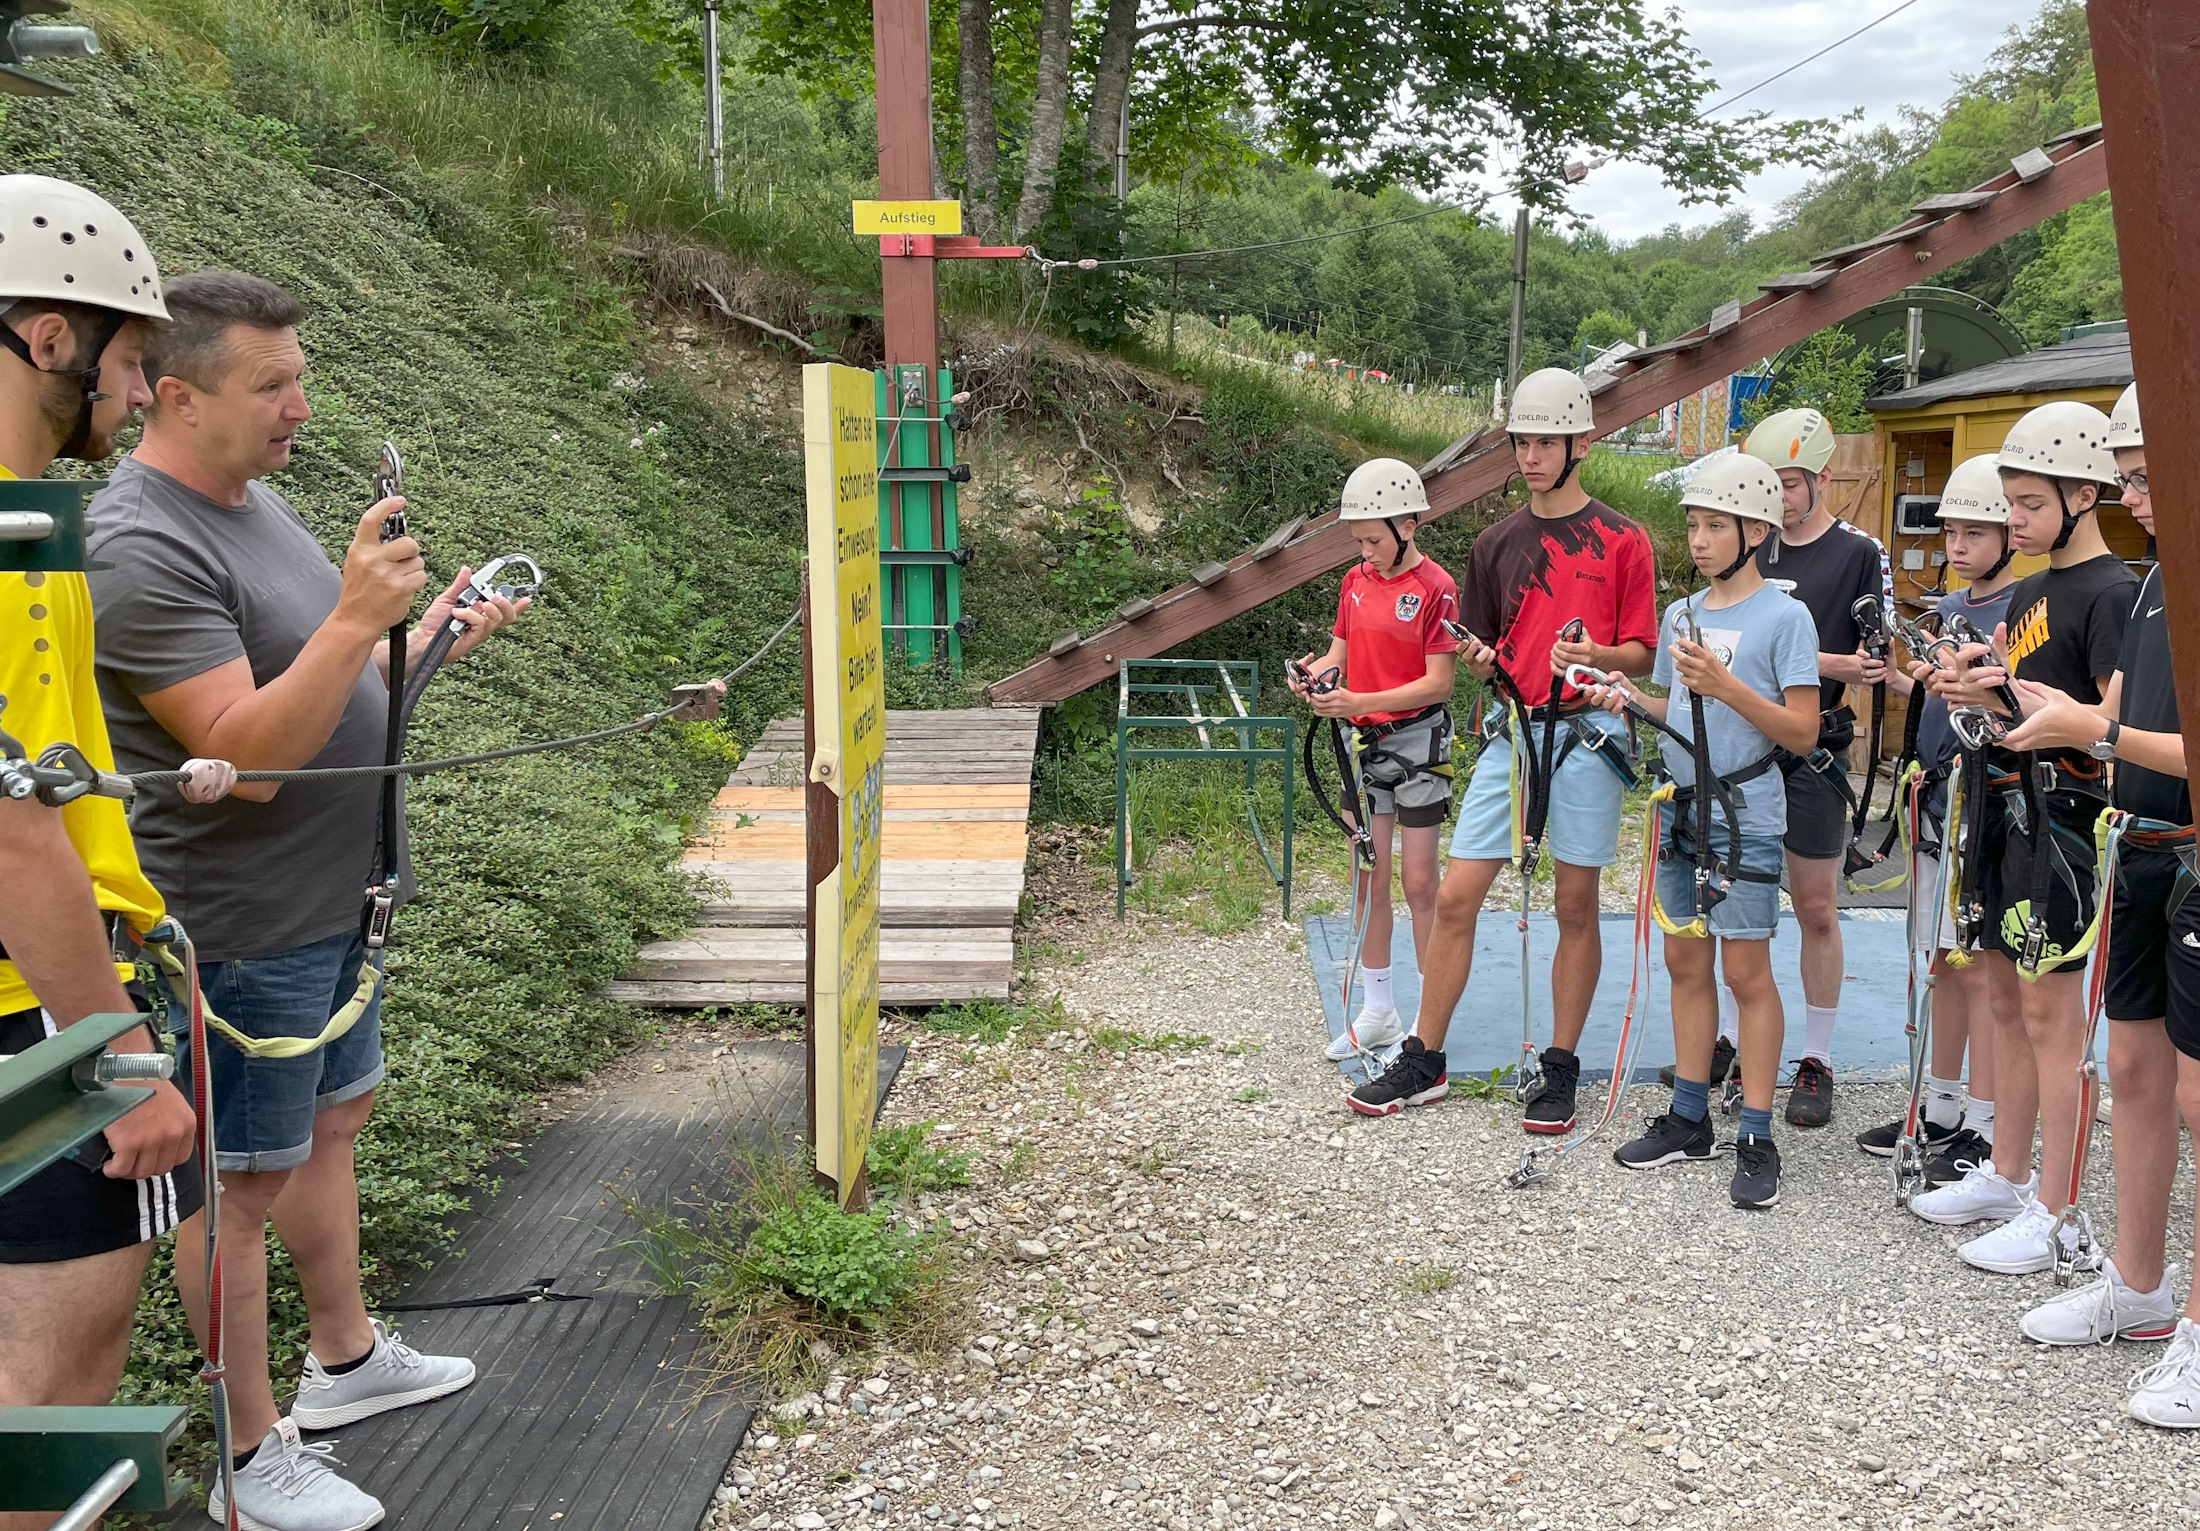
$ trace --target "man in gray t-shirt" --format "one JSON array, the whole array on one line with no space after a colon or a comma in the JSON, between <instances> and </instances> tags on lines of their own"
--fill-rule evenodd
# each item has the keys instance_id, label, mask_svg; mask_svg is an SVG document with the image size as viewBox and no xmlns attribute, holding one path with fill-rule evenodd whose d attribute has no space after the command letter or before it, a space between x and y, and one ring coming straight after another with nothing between
<instances>
[{"instance_id":1,"label":"man in gray t-shirt","mask_svg":"<svg viewBox=\"0 0 2200 1531\"><path fill-rule=\"evenodd\" d=\"M381 783L367 779L239 785L234 800L201 808L158 789L141 797L131 820L147 874L196 941L201 989L225 1028L208 1046L221 1170L230 1412L237 1446L236 1500L243 1522L279 1528L374 1523L381 1505L298 1447L295 1428L324 1429L464 1388L475 1374L469 1360L413 1353L368 1317L360 1293L353 1147L382 1076L380 951L368 947L362 920L376 845ZM404 620L427 574L410 536L383 541L384 521L404 504L393 496L366 511L337 568L293 509L260 480L283 467L309 411L302 389L301 306L274 284L234 272L182 277L166 293L172 322L146 366L156 395L142 443L91 507L92 576L98 678L122 770L168 770L190 755L221 756L247 771L382 763L389 699L386 629ZM271 1217L302 1278L312 1341L289 1422L278 1417L266 1349L265 1228ZM498 598L456 614L470 629L451 649L455 659L517 614L521 604ZM185 1260L176 1271L187 1314L205 1340L205 1272ZM409 652L451 618L464 571L427 609ZM393 863L403 870L401 806L391 830Z\"/></svg>"}]
</instances>

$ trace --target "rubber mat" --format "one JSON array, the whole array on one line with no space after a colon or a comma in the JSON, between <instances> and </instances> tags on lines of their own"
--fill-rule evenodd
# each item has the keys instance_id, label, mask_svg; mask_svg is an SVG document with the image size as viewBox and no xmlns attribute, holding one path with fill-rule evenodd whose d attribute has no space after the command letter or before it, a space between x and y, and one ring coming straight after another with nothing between
<instances>
[{"instance_id":1,"label":"rubber mat","mask_svg":"<svg viewBox=\"0 0 2200 1531\"><path fill-rule=\"evenodd\" d=\"M470 1355L479 1372L472 1386L446 1399L382 1416L329 1434L346 1475L386 1503L386 1526L422 1531L695 1531L752 1417L752 1399L724 1385L685 1300L664 1296L652 1280L627 1205L650 1204L676 1212L724 1199L739 1147L788 1152L802 1140L804 1109L802 1043L744 1043L619 1085L599 1103L548 1127L526 1152L491 1168L496 1195L459 1220L455 1250L407 1286L396 1306L461 1301L543 1286L562 1299L388 1314L409 1345L426 1352ZM906 1053L899 1047L881 1049L878 1099L882 1103Z\"/></svg>"}]
</instances>

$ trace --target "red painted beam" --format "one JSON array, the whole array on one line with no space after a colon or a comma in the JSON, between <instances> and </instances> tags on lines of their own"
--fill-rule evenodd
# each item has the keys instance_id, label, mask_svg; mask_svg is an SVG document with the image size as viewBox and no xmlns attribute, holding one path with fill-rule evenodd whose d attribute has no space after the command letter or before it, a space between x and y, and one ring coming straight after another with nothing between
<instances>
[{"instance_id":1,"label":"red painted beam","mask_svg":"<svg viewBox=\"0 0 2200 1531\"><path fill-rule=\"evenodd\" d=\"M879 148L879 198L886 200L928 200L932 197L928 11L924 0L873 0L874 74ZM934 260L923 256L882 260L884 353L888 363L922 363L930 370L938 366L936 270Z\"/></svg>"},{"instance_id":2,"label":"red painted beam","mask_svg":"<svg viewBox=\"0 0 2200 1531\"><path fill-rule=\"evenodd\" d=\"M2112 201L2133 357L2147 441L2146 462L2156 514L2157 548L2164 571L2200 570L2200 321L2193 305L2200 282L2200 186L2191 151L2200 140L2200 12L2187 0L2090 0L2087 11L2103 111L2103 127L2113 152ZM2200 759L2200 601L2178 577L2161 581L2169 624L2186 760Z\"/></svg>"},{"instance_id":3,"label":"red painted beam","mask_svg":"<svg viewBox=\"0 0 2200 1531\"><path fill-rule=\"evenodd\" d=\"M1761 294L1715 332L1707 325L1680 339L1701 341L1683 349L1664 349L1601 387L1595 398L1599 435L1631 423L2063 210L2107 188L2106 156L2098 136L2080 136L2046 151L2047 166L2026 183L2014 169L1975 188L1996 195L1973 210L1913 216L1849 261L1818 287ZM1061 653L1044 656L989 688L995 702L1055 702L1109 677L1121 659L1151 657L1350 560L1352 542L1331 515L1316 520L1265 560L1248 551L1229 562L1226 575L1205 585L1183 584L1156 598L1151 613L1104 628ZM1424 468L1433 519L1501 488L1513 474L1512 456L1502 432L1491 430L1455 443Z\"/></svg>"}]
</instances>

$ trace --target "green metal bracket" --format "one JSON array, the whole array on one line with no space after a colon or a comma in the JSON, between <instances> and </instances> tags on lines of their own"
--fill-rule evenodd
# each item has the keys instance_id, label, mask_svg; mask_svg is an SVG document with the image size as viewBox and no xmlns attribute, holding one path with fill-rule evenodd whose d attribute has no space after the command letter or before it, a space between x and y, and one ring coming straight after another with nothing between
<instances>
[{"instance_id":1,"label":"green metal bracket","mask_svg":"<svg viewBox=\"0 0 2200 1531\"><path fill-rule=\"evenodd\" d=\"M961 576L970 554L959 545L958 486L970 480L970 467L955 463L957 414L946 407L954 386L951 369L942 367L930 374L918 364L902 364L876 373L879 482L879 542L887 587L883 625L889 645L917 667L934 664L943 646L950 666L960 672L963 641L976 626L961 610Z\"/></svg>"},{"instance_id":2,"label":"green metal bracket","mask_svg":"<svg viewBox=\"0 0 2200 1531\"><path fill-rule=\"evenodd\" d=\"M109 1042L146 1023L145 1016L133 1014L94 1014L0 1063L0 1196L67 1155L152 1095L151 1089L134 1086L99 1085L89 1071Z\"/></svg>"},{"instance_id":3,"label":"green metal bracket","mask_svg":"<svg viewBox=\"0 0 2200 1531\"><path fill-rule=\"evenodd\" d=\"M75 572L98 567L87 558L85 506L90 498L106 485L104 480L0 479L0 572Z\"/></svg>"},{"instance_id":4,"label":"green metal bracket","mask_svg":"<svg viewBox=\"0 0 2200 1531\"><path fill-rule=\"evenodd\" d=\"M188 1411L178 1406L114 1406L54 1408L0 1408L0 1511L60 1511L70 1507L119 1462L136 1465L135 1481L111 1504L121 1509L149 1511L165 1510L180 1500L188 1485L168 1472L168 1456L185 1429Z\"/></svg>"},{"instance_id":5,"label":"green metal bracket","mask_svg":"<svg viewBox=\"0 0 2200 1531\"><path fill-rule=\"evenodd\" d=\"M1116 728L1117 806L1115 843L1117 917L1124 918L1127 891L1134 880L1129 796L1131 764L1136 761L1188 759L1244 763L1242 794L1255 845L1282 898L1282 916L1289 919L1293 872L1294 804L1297 722L1292 716L1255 716L1247 702L1259 700L1259 665L1254 661L1154 659L1120 662ZM1282 764L1281 860L1272 855L1258 820L1255 793L1257 766L1268 760ZM1197 746L1143 747L1132 744L1134 731L1157 730L1192 733ZM1185 712L1168 716L1134 712L1134 698L1148 693L1183 698ZM1259 743L1262 731L1282 731L1281 748ZM1235 733L1236 745L1215 743L1215 735Z\"/></svg>"}]
</instances>

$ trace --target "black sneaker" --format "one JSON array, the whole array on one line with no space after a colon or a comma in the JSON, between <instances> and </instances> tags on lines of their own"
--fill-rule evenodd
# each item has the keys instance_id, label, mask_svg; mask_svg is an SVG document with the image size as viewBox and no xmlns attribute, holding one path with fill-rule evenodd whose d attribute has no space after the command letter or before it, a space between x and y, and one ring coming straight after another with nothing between
<instances>
[{"instance_id":1,"label":"black sneaker","mask_svg":"<svg viewBox=\"0 0 2200 1531\"><path fill-rule=\"evenodd\" d=\"M1788 1123L1797 1127L1816 1128L1829 1124L1832 1115L1833 1081L1829 1068L1820 1060L1806 1056L1797 1061L1785 1114Z\"/></svg>"},{"instance_id":2,"label":"black sneaker","mask_svg":"<svg viewBox=\"0 0 2200 1531\"><path fill-rule=\"evenodd\" d=\"M1711 1063L1709 1084L1717 1086L1727 1079L1734 1066L1736 1055L1736 1047L1722 1036L1716 1040ZM1676 1065L1668 1064L1658 1071L1658 1081L1669 1088L1674 1082Z\"/></svg>"},{"instance_id":3,"label":"black sneaker","mask_svg":"<svg viewBox=\"0 0 2200 1531\"><path fill-rule=\"evenodd\" d=\"M1575 1053L1553 1047L1542 1051L1541 1062L1544 1082L1538 1093L1527 1105L1523 1122L1524 1131L1535 1134L1563 1134L1572 1130L1576 1120L1576 1098L1581 1064Z\"/></svg>"},{"instance_id":4,"label":"black sneaker","mask_svg":"<svg viewBox=\"0 0 2200 1531\"><path fill-rule=\"evenodd\" d=\"M1862 1151L1875 1157L1893 1158L1898 1143L1905 1137L1905 1118L1898 1118L1891 1122L1858 1134L1855 1140ZM1928 1156L1939 1151L1958 1135L1961 1127L1940 1127L1928 1119L1923 1123L1926 1149Z\"/></svg>"},{"instance_id":5,"label":"black sneaker","mask_svg":"<svg viewBox=\"0 0 2200 1531\"><path fill-rule=\"evenodd\" d=\"M1670 1112L1648 1121L1644 1135L1614 1151L1614 1160L1625 1168L1647 1170L1682 1161L1702 1162L1712 1159L1717 1153L1716 1139L1708 1118L1693 1121Z\"/></svg>"},{"instance_id":6,"label":"black sneaker","mask_svg":"<svg viewBox=\"0 0 2200 1531\"><path fill-rule=\"evenodd\" d=\"M1736 1141L1737 1168L1730 1184L1730 1195L1734 1206L1757 1209L1771 1208L1778 1205L1781 1164L1779 1153L1773 1139L1744 1135Z\"/></svg>"},{"instance_id":7,"label":"black sneaker","mask_svg":"<svg viewBox=\"0 0 2200 1531\"><path fill-rule=\"evenodd\" d=\"M1977 1132L1967 1127L1961 1127L1953 1134L1939 1151L1928 1155L1925 1170L1927 1181L1934 1187L1955 1183L1962 1180L1970 1167L1988 1162L1992 1154L1992 1144Z\"/></svg>"},{"instance_id":8,"label":"black sneaker","mask_svg":"<svg viewBox=\"0 0 2200 1531\"><path fill-rule=\"evenodd\" d=\"M1346 1097L1347 1106L1361 1114L1380 1117L1395 1114L1406 1107L1424 1105L1445 1098L1449 1091L1444 1053L1428 1051L1417 1036L1408 1035L1396 1057L1378 1078L1355 1087Z\"/></svg>"}]
</instances>

